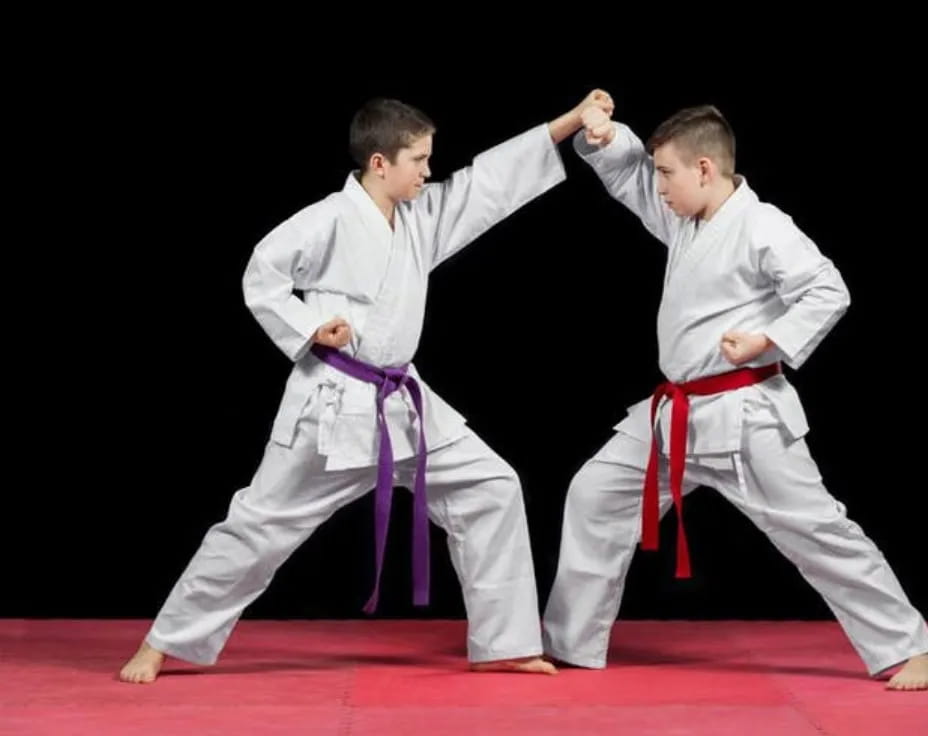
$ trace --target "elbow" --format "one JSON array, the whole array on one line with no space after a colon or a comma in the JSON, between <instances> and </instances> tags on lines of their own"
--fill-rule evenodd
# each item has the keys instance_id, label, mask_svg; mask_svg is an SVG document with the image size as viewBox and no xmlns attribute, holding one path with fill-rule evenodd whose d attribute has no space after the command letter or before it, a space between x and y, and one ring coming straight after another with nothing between
<instances>
[{"instance_id":1,"label":"elbow","mask_svg":"<svg viewBox=\"0 0 928 736\"><path fill-rule=\"evenodd\" d=\"M850 306L850 296L848 291L844 288L837 288L828 300L828 308L832 314L832 321L836 322L844 317Z\"/></svg>"},{"instance_id":2,"label":"elbow","mask_svg":"<svg viewBox=\"0 0 928 736\"><path fill-rule=\"evenodd\" d=\"M838 303L837 307L840 314L847 312L851 304L851 298L849 290L843 279L839 279L838 286L838 295L837 299Z\"/></svg>"},{"instance_id":3,"label":"elbow","mask_svg":"<svg viewBox=\"0 0 928 736\"><path fill-rule=\"evenodd\" d=\"M250 311L254 311L254 306L260 297L261 289L259 289L261 268L257 256L257 252L254 252L247 263L241 278L240 286L244 302Z\"/></svg>"},{"instance_id":4,"label":"elbow","mask_svg":"<svg viewBox=\"0 0 928 736\"><path fill-rule=\"evenodd\" d=\"M840 272L832 265L829 273L823 282L829 293L829 300L832 304L835 312L838 316L843 316L849 309L851 302L850 292L848 287Z\"/></svg>"},{"instance_id":5,"label":"elbow","mask_svg":"<svg viewBox=\"0 0 928 736\"><path fill-rule=\"evenodd\" d=\"M243 300L247 309L253 313L257 313L263 301L261 290L256 288L254 282L246 275L242 280L241 288Z\"/></svg>"}]
</instances>

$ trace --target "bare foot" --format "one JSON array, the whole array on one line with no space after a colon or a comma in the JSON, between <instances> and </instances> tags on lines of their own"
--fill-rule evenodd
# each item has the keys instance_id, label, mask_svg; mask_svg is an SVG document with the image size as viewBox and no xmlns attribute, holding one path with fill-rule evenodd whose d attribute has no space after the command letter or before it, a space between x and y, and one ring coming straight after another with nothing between
<instances>
[{"instance_id":1,"label":"bare foot","mask_svg":"<svg viewBox=\"0 0 928 736\"><path fill-rule=\"evenodd\" d=\"M526 657L507 660L502 660L474 663L471 664L471 670L483 672L491 671L537 673L542 674L557 675L557 670L553 665L540 657Z\"/></svg>"},{"instance_id":2,"label":"bare foot","mask_svg":"<svg viewBox=\"0 0 928 736\"><path fill-rule=\"evenodd\" d=\"M155 680L161 668L165 657L163 653L153 648L144 641L137 652L124 666L119 673L119 679L125 682L136 683L149 683Z\"/></svg>"},{"instance_id":3,"label":"bare foot","mask_svg":"<svg viewBox=\"0 0 928 736\"><path fill-rule=\"evenodd\" d=\"M892 677L886 687L895 690L928 690L928 653L914 656L908 660L901 670Z\"/></svg>"}]
</instances>

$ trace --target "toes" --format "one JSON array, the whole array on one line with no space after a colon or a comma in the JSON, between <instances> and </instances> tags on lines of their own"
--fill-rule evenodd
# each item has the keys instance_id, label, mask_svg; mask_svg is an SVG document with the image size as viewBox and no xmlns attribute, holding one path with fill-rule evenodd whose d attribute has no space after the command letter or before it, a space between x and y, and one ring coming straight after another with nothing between
<instances>
[{"instance_id":1,"label":"toes","mask_svg":"<svg viewBox=\"0 0 928 736\"><path fill-rule=\"evenodd\" d=\"M928 682L924 681L914 681L893 679L886 685L886 689L891 690L907 691L920 690L928 688Z\"/></svg>"}]
</instances>

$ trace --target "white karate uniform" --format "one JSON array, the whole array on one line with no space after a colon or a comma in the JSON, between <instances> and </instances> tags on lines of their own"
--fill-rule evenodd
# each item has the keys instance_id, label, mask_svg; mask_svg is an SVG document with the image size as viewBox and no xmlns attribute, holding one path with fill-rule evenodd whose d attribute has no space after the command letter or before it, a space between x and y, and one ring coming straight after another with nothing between
<instances>
[{"instance_id":1,"label":"white karate uniform","mask_svg":"<svg viewBox=\"0 0 928 736\"><path fill-rule=\"evenodd\" d=\"M393 230L352 171L343 189L293 215L258 242L243 278L245 302L273 341L294 362L263 458L250 485L235 493L226 519L210 529L155 620L147 639L154 648L195 663L214 663L244 608L266 588L280 564L324 521L340 508L375 487L379 445L374 386L351 377L319 361L309 349L316 328L336 317L346 318L354 333L345 351L359 360L385 368L411 363L421 334L429 273L442 262L523 205L563 181L567 173L545 123L486 151L442 183L427 184L417 199L397 205ZM468 428L465 419L433 392L412 365L408 373L422 386L428 454L426 480L430 518L447 532L452 562L460 580L468 619L468 655L471 662L541 654L540 625L533 566L520 484L516 473ZM414 407L406 388L389 395L384 405L396 463L396 485L412 486L419 430Z\"/></svg>"},{"instance_id":2,"label":"white karate uniform","mask_svg":"<svg viewBox=\"0 0 928 736\"><path fill-rule=\"evenodd\" d=\"M616 137L602 149L588 145L581 132L574 139L574 148L599 176L610 194L639 217L646 229L669 249L657 322L660 367L667 380L678 383L735 370L720 353L721 336L729 329L766 334L778 347L745 365L760 366L779 361L798 370L850 305L849 293L836 267L784 212L759 200L743 177L736 177L737 189L714 215L698 227L693 219L677 216L660 199L653 162L639 138L624 124L615 123ZM708 396L691 395L683 494L702 484L716 489L757 525L823 597L872 674L928 649L928 629L922 616L914 609L881 553L827 491L804 440L809 427L797 392L782 374L748 387ZM650 395L630 408L613 437L575 475L567 493L558 571L544 614L545 652L580 666L604 668L611 629L620 607L626 573L641 532L642 492L651 440ZM668 459L671 402L665 398L659 406L656 427L660 450L661 516L670 508Z\"/></svg>"}]
</instances>

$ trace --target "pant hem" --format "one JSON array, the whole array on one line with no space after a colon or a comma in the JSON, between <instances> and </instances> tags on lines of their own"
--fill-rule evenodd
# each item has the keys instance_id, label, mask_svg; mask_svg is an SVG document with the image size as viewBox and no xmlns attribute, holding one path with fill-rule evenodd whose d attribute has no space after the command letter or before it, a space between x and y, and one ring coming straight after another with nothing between
<instances>
[{"instance_id":1,"label":"pant hem","mask_svg":"<svg viewBox=\"0 0 928 736\"><path fill-rule=\"evenodd\" d=\"M150 633L146 637L146 642L153 648L169 656L194 664L204 666L211 666L215 664L219 656L204 657L191 654L184 648L169 644L155 635Z\"/></svg>"},{"instance_id":2,"label":"pant hem","mask_svg":"<svg viewBox=\"0 0 928 736\"><path fill-rule=\"evenodd\" d=\"M600 658L586 657L571 655L553 647L547 646L545 649L546 654L566 663L577 666L590 669L605 669L606 663L604 658Z\"/></svg>"}]
</instances>

